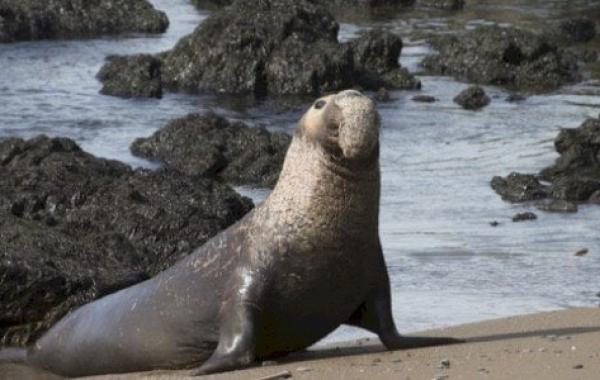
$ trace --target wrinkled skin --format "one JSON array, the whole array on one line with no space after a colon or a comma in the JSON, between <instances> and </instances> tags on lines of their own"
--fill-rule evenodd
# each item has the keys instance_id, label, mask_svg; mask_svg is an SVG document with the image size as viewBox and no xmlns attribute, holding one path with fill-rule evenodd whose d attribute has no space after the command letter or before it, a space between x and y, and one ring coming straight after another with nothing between
<instances>
[{"instance_id":1,"label":"wrinkled skin","mask_svg":"<svg viewBox=\"0 0 600 380\"><path fill-rule=\"evenodd\" d=\"M302 118L289 149L279 181L269 198L240 221L214 238L174 266L151 279L108 296L85 306L64 318L30 349L25 360L29 364L68 376L75 376L167 368L196 368L196 375L247 367L255 361L279 356L308 347L344 323L362 327L378 334L385 346L391 349L457 342L449 338L432 338L402 337L397 333L391 314L389 282L378 236L378 216L380 181L378 158L378 139L379 117L371 100L355 91L344 91L339 94L319 99ZM19 355L8 352L13 359Z\"/></svg>"}]
</instances>

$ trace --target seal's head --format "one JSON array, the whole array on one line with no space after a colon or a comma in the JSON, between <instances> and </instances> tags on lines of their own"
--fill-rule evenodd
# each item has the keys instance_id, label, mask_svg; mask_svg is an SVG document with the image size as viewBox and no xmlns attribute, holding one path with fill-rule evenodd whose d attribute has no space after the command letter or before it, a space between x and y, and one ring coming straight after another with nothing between
<instances>
[{"instance_id":1,"label":"seal's head","mask_svg":"<svg viewBox=\"0 0 600 380\"><path fill-rule=\"evenodd\" d=\"M321 146L328 153L337 159L351 161L363 161L372 157L377 157L379 142L379 117L373 101L356 90L347 90L317 99L301 119L297 132L300 136Z\"/></svg>"}]
</instances>

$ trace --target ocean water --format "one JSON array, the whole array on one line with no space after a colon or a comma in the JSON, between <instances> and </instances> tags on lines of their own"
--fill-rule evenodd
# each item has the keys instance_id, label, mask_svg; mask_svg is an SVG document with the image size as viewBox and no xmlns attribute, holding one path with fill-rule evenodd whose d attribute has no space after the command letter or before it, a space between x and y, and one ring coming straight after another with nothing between
<instances>
[{"instance_id":1,"label":"ocean water","mask_svg":"<svg viewBox=\"0 0 600 380\"><path fill-rule=\"evenodd\" d=\"M557 156L551 143L561 127L577 127L587 118L600 114L600 83L594 79L544 95L533 96L520 103L506 103L507 92L499 88L485 87L493 102L477 113L461 109L451 99L468 85L446 77L419 76L423 83L422 91L392 92L393 101L378 106L382 117L381 145L382 191L380 227L383 246L391 279L395 320L402 333L523 313L583 306L594 307L600 303L600 213L599 206L583 205L577 214L538 213L532 205L513 205L502 201L488 185L493 175L506 175L512 171L535 172L552 163ZM100 83L94 78L106 55L162 51L171 48L180 37L191 32L209 13L198 12L187 0L152 0L156 7L166 11L172 23L167 33L159 36L134 35L74 41L42 41L0 45L0 138L13 136L30 137L39 134L72 137L86 150L99 156L117 159L135 166L153 167L150 163L132 156L127 147L135 138L151 134L172 119L189 113L213 110L252 125L263 125L270 129L291 132L308 103L286 107L272 101L255 102L207 95L167 94L163 99L126 100L99 95ZM439 11L412 11L370 22L343 20L340 40L354 39L363 29L381 25L402 35L417 30L449 31L494 22L527 24L537 17L560 17L564 12L577 13L592 1L570 1L567 9L562 1L484 1L457 16ZM406 40L400 63L418 72L418 62L431 51L421 40ZM341 328L325 340L331 342L369 335L355 328ZM512 214L535 210L539 220L513 224ZM257 204L269 194L267 189L238 188L240 192L253 197ZM439 100L429 105L409 100L417 93L435 96ZM589 248L589 255L576 258L573 253L582 248ZM489 226L491 221L499 221L499 227Z\"/></svg>"}]
</instances>

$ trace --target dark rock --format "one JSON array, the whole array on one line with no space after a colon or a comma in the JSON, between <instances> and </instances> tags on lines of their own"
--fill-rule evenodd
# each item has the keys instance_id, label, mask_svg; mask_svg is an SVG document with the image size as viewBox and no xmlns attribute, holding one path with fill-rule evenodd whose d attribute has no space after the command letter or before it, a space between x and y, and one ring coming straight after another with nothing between
<instances>
[{"instance_id":1,"label":"dark rock","mask_svg":"<svg viewBox=\"0 0 600 380\"><path fill-rule=\"evenodd\" d=\"M380 102L387 102L391 101L391 96L389 92L385 87L381 87L377 92L375 95L375 99Z\"/></svg>"},{"instance_id":2,"label":"dark rock","mask_svg":"<svg viewBox=\"0 0 600 380\"><path fill-rule=\"evenodd\" d=\"M586 178L582 178L575 176L567 176L565 177L560 177L553 182L551 188L551 197L555 199L565 200L579 202L587 201L595 192L600 191L600 180Z\"/></svg>"},{"instance_id":3,"label":"dark rock","mask_svg":"<svg viewBox=\"0 0 600 380\"><path fill-rule=\"evenodd\" d=\"M551 183L549 187L540 184L537 178L532 175L511 174L507 179L496 177L492 180L492 187L506 200L517 202L527 200L542 199L547 197L551 198L538 207L543 210L573 212L577 210L577 203L588 201L592 203L600 204L600 119L588 119L579 128L562 129L554 141L555 149L560 155L553 165L542 170L539 175L540 178ZM522 192L526 188L536 196L529 196Z\"/></svg>"},{"instance_id":4,"label":"dark rock","mask_svg":"<svg viewBox=\"0 0 600 380\"><path fill-rule=\"evenodd\" d=\"M600 191L595 191L590 197L588 201L591 203L600 205Z\"/></svg>"},{"instance_id":5,"label":"dark rock","mask_svg":"<svg viewBox=\"0 0 600 380\"><path fill-rule=\"evenodd\" d=\"M496 227L500 225L501 224L497 221L493 221L489 223L491 225L489 226Z\"/></svg>"},{"instance_id":6,"label":"dark rock","mask_svg":"<svg viewBox=\"0 0 600 380\"><path fill-rule=\"evenodd\" d=\"M497 176L492 179L491 184L492 187L504 200L512 202L521 202L544 199L548 196L548 190L547 186L542 185L535 176L531 175L516 173L513 172L505 178Z\"/></svg>"},{"instance_id":7,"label":"dark rock","mask_svg":"<svg viewBox=\"0 0 600 380\"><path fill-rule=\"evenodd\" d=\"M386 7L409 6L414 4L416 0L331 0L329 1L315 1L315 3L321 3L321 5L328 6L333 11L340 7L349 7L363 10L382 7ZM192 0L193 4L200 8L212 9L229 5L234 2L232 0Z\"/></svg>"},{"instance_id":8,"label":"dark rock","mask_svg":"<svg viewBox=\"0 0 600 380\"><path fill-rule=\"evenodd\" d=\"M522 90L540 92L553 90L565 84L579 80L580 76L575 57L559 49L542 36L524 30L494 26L484 26L457 36L447 36L437 37L430 42L439 50L439 54L426 57L421 64L428 73L440 75L452 75L460 79L486 84L505 86Z\"/></svg>"},{"instance_id":9,"label":"dark rock","mask_svg":"<svg viewBox=\"0 0 600 380\"><path fill-rule=\"evenodd\" d=\"M314 42L307 45L305 42L292 38L283 43L280 49L274 52L266 64L265 83L258 83L254 90L255 95L276 94L309 94L316 95L352 86L355 84L353 76L354 71L352 54L350 50L342 49L336 44L323 41ZM226 92L236 92L240 85L236 83L230 86ZM261 86L265 86L266 93Z\"/></svg>"},{"instance_id":10,"label":"dark rock","mask_svg":"<svg viewBox=\"0 0 600 380\"><path fill-rule=\"evenodd\" d=\"M381 29L373 29L364 33L357 39L351 43L353 49L355 66L377 73L383 73L391 69L395 69L399 67L398 58L400 55L403 45L401 38L398 36Z\"/></svg>"},{"instance_id":11,"label":"dark rock","mask_svg":"<svg viewBox=\"0 0 600 380\"><path fill-rule=\"evenodd\" d=\"M402 6L409 6L414 4L416 0L336 0L326 1L320 0L324 4L331 3L329 5L361 8L393 7Z\"/></svg>"},{"instance_id":12,"label":"dark rock","mask_svg":"<svg viewBox=\"0 0 600 380\"><path fill-rule=\"evenodd\" d=\"M568 42L587 42L593 39L596 36L595 21L585 18L576 18L563 21L558 25L558 33L561 40Z\"/></svg>"},{"instance_id":13,"label":"dark rock","mask_svg":"<svg viewBox=\"0 0 600 380\"><path fill-rule=\"evenodd\" d=\"M543 201L536 204L537 208L543 211L569 213L573 213L578 211L578 207L576 203L568 201L548 199Z\"/></svg>"},{"instance_id":14,"label":"dark rock","mask_svg":"<svg viewBox=\"0 0 600 380\"><path fill-rule=\"evenodd\" d=\"M470 110L476 110L484 107L490 103L490 99L482 88L478 86L472 86L464 90L453 99L455 103L459 104L464 108Z\"/></svg>"},{"instance_id":15,"label":"dark rock","mask_svg":"<svg viewBox=\"0 0 600 380\"><path fill-rule=\"evenodd\" d=\"M174 91L198 92L203 91L224 93L258 95L305 94L316 95L358 86L367 90L376 90L381 87L407 89L420 88L420 83L405 69L400 67L398 59L402 46L400 38L384 31L370 31L353 42L340 44L337 39L339 25L325 8L309 0L294 1L290 0L238 0L231 5L216 12L200 25L192 34L181 39L173 49L157 56L162 62L160 73L162 85ZM136 68L125 65L123 69L134 73L121 73L126 78L136 76Z\"/></svg>"},{"instance_id":16,"label":"dark rock","mask_svg":"<svg viewBox=\"0 0 600 380\"><path fill-rule=\"evenodd\" d=\"M123 97L127 98L132 97L153 97L158 98L162 97L162 87L160 69L161 65L161 61L152 55L142 54L141 55L125 56L110 56L107 58L108 62L96 76L103 83L102 94Z\"/></svg>"},{"instance_id":17,"label":"dark rock","mask_svg":"<svg viewBox=\"0 0 600 380\"><path fill-rule=\"evenodd\" d=\"M597 62L599 55L596 49L578 45L579 46L569 47L564 50L573 55L576 59L582 62L587 64Z\"/></svg>"},{"instance_id":18,"label":"dark rock","mask_svg":"<svg viewBox=\"0 0 600 380\"><path fill-rule=\"evenodd\" d=\"M233 1L234 0L191 0L192 3L197 7L201 9L214 9L230 5Z\"/></svg>"},{"instance_id":19,"label":"dark rock","mask_svg":"<svg viewBox=\"0 0 600 380\"><path fill-rule=\"evenodd\" d=\"M510 94L506 99L507 102L518 102L526 100L526 97L522 95L518 94Z\"/></svg>"},{"instance_id":20,"label":"dark rock","mask_svg":"<svg viewBox=\"0 0 600 380\"><path fill-rule=\"evenodd\" d=\"M535 213L529 212L522 212L524 213L519 213L514 215L512 219L513 222L529 221L538 219L537 218L537 216Z\"/></svg>"},{"instance_id":21,"label":"dark rock","mask_svg":"<svg viewBox=\"0 0 600 380\"><path fill-rule=\"evenodd\" d=\"M247 184L273 187L278 178L288 146L291 140L289 135L282 133L270 133L263 128L250 128L240 122L230 122L223 118L214 114L204 115L193 114L173 121L150 137L137 139L132 145L131 150L136 155L154 160L163 161L167 166L189 175L213 177L239 185Z\"/></svg>"},{"instance_id":22,"label":"dark rock","mask_svg":"<svg viewBox=\"0 0 600 380\"><path fill-rule=\"evenodd\" d=\"M106 0L84 1L60 0L1 0L0 5L0 42L10 42L24 40L28 40L87 37L99 35L137 32L148 33L163 33L169 25L168 19L165 13L157 10L146 0Z\"/></svg>"},{"instance_id":23,"label":"dark rock","mask_svg":"<svg viewBox=\"0 0 600 380\"><path fill-rule=\"evenodd\" d=\"M194 91L204 90L227 93L245 93L263 95L267 93L282 94L317 94L345 87L351 87L353 70L352 52L342 48L337 39L339 25L325 9L309 1L273 0L256 1L252 0L238 0L230 6L215 13L201 24L194 33L180 40L175 47L164 55L162 75L164 83L172 89Z\"/></svg>"},{"instance_id":24,"label":"dark rock","mask_svg":"<svg viewBox=\"0 0 600 380\"><path fill-rule=\"evenodd\" d=\"M579 257L587 255L589 253L589 249L586 248L582 248L575 252L574 256L579 256Z\"/></svg>"},{"instance_id":25,"label":"dark rock","mask_svg":"<svg viewBox=\"0 0 600 380\"><path fill-rule=\"evenodd\" d=\"M562 177L577 177L581 180L587 180L600 181L600 120L596 119L588 119L579 128L562 129L556 138L554 143L556 149L560 156L553 165L541 171L541 175L544 179L553 182Z\"/></svg>"},{"instance_id":26,"label":"dark rock","mask_svg":"<svg viewBox=\"0 0 600 380\"><path fill-rule=\"evenodd\" d=\"M417 95L413 97L412 96L412 100L416 102L431 103L435 102L437 100L435 97L426 95Z\"/></svg>"},{"instance_id":27,"label":"dark rock","mask_svg":"<svg viewBox=\"0 0 600 380\"><path fill-rule=\"evenodd\" d=\"M405 69L400 67L398 59L400 55L403 45L402 41L400 37L389 32L379 29L372 29L363 34L357 39L349 43L354 55L354 65L358 78L358 84L366 88L374 88L385 86L397 89L417 89L421 87L421 83Z\"/></svg>"},{"instance_id":28,"label":"dark rock","mask_svg":"<svg viewBox=\"0 0 600 380\"><path fill-rule=\"evenodd\" d=\"M573 369L583 369L584 367L584 365L582 364L577 364L573 366Z\"/></svg>"},{"instance_id":29,"label":"dark rock","mask_svg":"<svg viewBox=\"0 0 600 380\"><path fill-rule=\"evenodd\" d=\"M552 183L551 194L553 198L558 199L581 202L586 201L591 198L594 193L600 191L600 119L587 119L579 128L569 129L562 129L555 140L555 147L560 156L553 165L542 170L540 174L542 178Z\"/></svg>"},{"instance_id":30,"label":"dark rock","mask_svg":"<svg viewBox=\"0 0 600 380\"><path fill-rule=\"evenodd\" d=\"M208 179L194 178L169 170L156 171L134 170L119 162L97 158L81 150L71 139L40 137L29 140L11 139L0 141L0 345L24 345L31 342L63 315L77 306L143 280L169 266L249 211L251 203L228 187Z\"/></svg>"},{"instance_id":31,"label":"dark rock","mask_svg":"<svg viewBox=\"0 0 600 380\"><path fill-rule=\"evenodd\" d=\"M459 10L463 8L465 4L465 0L417 0L417 5L425 7L441 9L446 10Z\"/></svg>"}]
</instances>

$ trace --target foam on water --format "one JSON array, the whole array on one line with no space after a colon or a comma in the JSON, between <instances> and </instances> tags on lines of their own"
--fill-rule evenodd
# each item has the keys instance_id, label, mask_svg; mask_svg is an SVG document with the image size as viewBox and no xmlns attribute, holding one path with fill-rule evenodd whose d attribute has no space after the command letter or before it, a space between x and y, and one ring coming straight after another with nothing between
<instances>
[{"instance_id":1,"label":"foam on water","mask_svg":"<svg viewBox=\"0 0 600 380\"><path fill-rule=\"evenodd\" d=\"M530 312L580 306L596 306L600 300L595 295L600 289L600 207L583 205L577 214L567 215L538 212L538 221L512 224L511 217L518 212L536 210L530 205L512 205L504 202L490 189L489 182L493 175L506 175L512 171L535 172L548 165L557 157L552 142L561 127L576 127L588 117L597 117L600 105L598 84L592 81L566 88L550 95L533 96L520 103L505 103L506 92L494 87L485 87L492 100L489 106L478 112L462 110L451 99L468 85L449 78L420 76L424 89L419 92L392 92L393 101L379 106L383 122L381 136L382 196L380 225L383 246L390 272L396 322L403 332ZM124 161L134 166L152 166L145 161L133 157L127 148L135 138L149 135L173 118L212 109L254 125L264 125L273 130L292 131L305 106L283 109L272 102L252 103L248 107L208 95L167 94L163 99L126 100L98 95L100 85L94 78L106 55L162 51L172 47L179 38L193 30L207 14L200 14L185 0L154 0L155 6L168 12L172 28L163 36L135 36L77 41L44 41L0 45L0 111L0 137L17 136L28 137L41 133L71 137L91 153ZM400 33L415 29L446 28L452 21L443 14L419 22L418 12L400 19L379 23ZM401 62L412 70L418 70L418 62L431 51L422 42L414 41L405 45ZM357 329L343 328L330 335L328 342L366 335ZM343 24L340 39L347 40L355 37L365 25ZM268 195L268 190L240 188L241 192L259 202ZM439 101L429 104L412 102L410 98L417 93L435 96ZM528 12L532 2L515 1L512 6ZM584 246L591 252L585 257L574 257L573 253ZM483 13L476 10L464 16L479 21ZM486 1L487 10L494 9L493 1ZM490 227L490 221L500 221L500 227Z\"/></svg>"}]
</instances>

